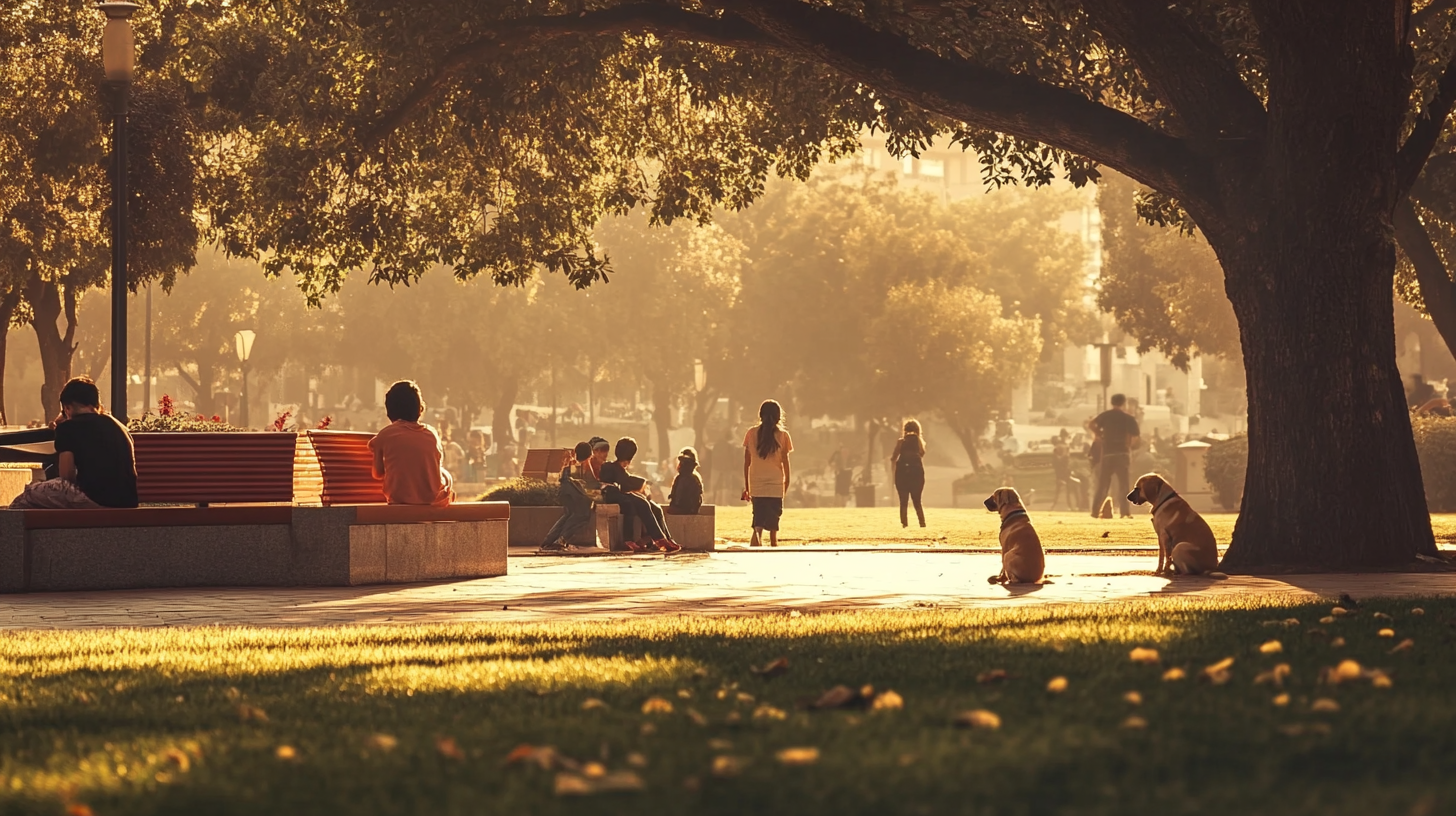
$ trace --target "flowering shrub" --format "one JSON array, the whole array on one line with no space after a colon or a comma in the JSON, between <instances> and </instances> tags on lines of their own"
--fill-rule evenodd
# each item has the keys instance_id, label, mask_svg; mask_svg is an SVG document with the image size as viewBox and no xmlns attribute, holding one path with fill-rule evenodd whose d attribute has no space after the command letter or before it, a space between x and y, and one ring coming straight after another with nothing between
<instances>
[{"instance_id":1,"label":"flowering shrub","mask_svg":"<svg viewBox=\"0 0 1456 816\"><path fill-rule=\"evenodd\" d=\"M333 419L334 418L330 415L323 417L316 430L327 430L332 423Z\"/></svg>"},{"instance_id":2,"label":"flowering shrub","mask_svg":"<svg viewBox=\"0 0 1456 816\"><path fill-rule=\"evenodd\" d=\"M220 416L213 416L210 420L199 414L194 417L189 417L177 410L175 402L169 395L163 395L158 402L158 409L156 413L149 412L141 417L131 419L128 423L128 429L133 432L240 432L246 429L236 427L222 421Z\"/></svg>"},{"instance_id":3,"label":"flowering shrub","mask_svg":"<svg viewBox=\"0 0 1456 816\"><path fill-rule=\"evenodd\" d=\"M288 422L292 415L292 411L285 411L274 420L270 428L272 431L281 432L288 430Z\"/></svg>"}]
</instances>

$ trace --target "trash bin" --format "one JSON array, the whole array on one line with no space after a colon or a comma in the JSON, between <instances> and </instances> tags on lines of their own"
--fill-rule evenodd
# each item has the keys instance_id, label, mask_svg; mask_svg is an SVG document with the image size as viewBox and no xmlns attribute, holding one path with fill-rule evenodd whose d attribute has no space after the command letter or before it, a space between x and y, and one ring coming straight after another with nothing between
<instances>
[{"instance_id":1,"label":"trash bin","mask_svg":"<svg viewBox=\"0 0 1456 816\"><path fill-rule=\"evenodd\" d=\"M862 508L875 506L876 485L871 484L869 485L857 485L854 489L854 493L856 506Z\"/></svg>"}]
</instances>

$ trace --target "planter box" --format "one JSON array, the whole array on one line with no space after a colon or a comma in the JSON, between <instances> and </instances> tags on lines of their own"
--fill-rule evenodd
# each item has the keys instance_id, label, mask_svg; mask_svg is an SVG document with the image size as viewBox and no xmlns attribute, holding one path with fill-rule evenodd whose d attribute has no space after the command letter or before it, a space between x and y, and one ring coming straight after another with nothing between
<instances>
[{"instance_id":1,"label":"planter box","mask_svg":"<svg viewBox=\"0 0 1456 816\"><path fill-rule=\"evenodd\" d=\"M318 469L311 445L299 450L299 436L291 433L265 432L219 433L163 432L133 433L140 501L148 503L294 503L297 497L308 503L309 495L298 496L295 487L295 472L301 464L303 474Z\"/></svg>"}]
</instances>

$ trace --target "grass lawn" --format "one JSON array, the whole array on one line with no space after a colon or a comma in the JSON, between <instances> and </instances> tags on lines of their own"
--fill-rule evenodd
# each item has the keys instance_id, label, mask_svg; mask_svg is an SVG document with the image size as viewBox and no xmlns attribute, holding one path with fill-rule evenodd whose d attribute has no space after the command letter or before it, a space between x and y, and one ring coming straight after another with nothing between
<instances>
[{"instance_id":1,"label":"grass lawn","mask_svg":"<svg viewBox=\"0 0 1456 816\"><path fill-rule=\"evenodd\" d=\"M209 628L0 634L0 814L480 814L887 814L1437 814L1456 809L1456 782L1448 764L1456 750L1452 600L1367 602L1355 615L1320 624L1331 604L1280 606L1247 600L1212 606L1164 599L1136 604L1015 610L893 612L593 623L296 629ZM838 684L895 690L902 708L808 711L795 706ZM1368 677L1334 685L1319 683L1320 672L1346 658L1385 672L1390 688ZM957 728L951 720L970 709L994 712L1000 728ZM1291 668L1282 690L1254 679L1283 662ZM788 673L768 680L749 670L783 656ZM1221 685L1201 676L1205 666L1234 658ZM527 749L515 765L505 758L522 745L555 747L560 756ZM1130 661L1133 648L1158 649L1156 664ZM597 792L601 779L639 791ZM1068 682L1059 695L1046 691L1055 676ZM1183 680L1162 680L1170 667L1187 672ZM1280 653L1260 653L1271 639L1283 643Z\"/></svg>"},{"instance_id":2,"label":"grass lawn","mask_svg":"<svg viewBox=\"0 0 1456 816\"><path fill-rule=\"evenodd\" d=\"M928 528L900 528L897 508L807 508L786 510L781 526L780 545L936 545L959 548L999 548L999 516L979 508L926 508ZM1135 509L1139 512L1131 519L1097 520L1085 513L1032 511L1031 518L1046 549L1120 548L1157 545L1147 508ZM746 543L751 535L751 508L743 503L717 506L717 534L731 542ZM1456 544L1456 514L1433 514L1432 521L1438 543L1448 545ZM1237 514L1205 514L1222 548L1228 546Z\"/></svg>"}]
</instances>

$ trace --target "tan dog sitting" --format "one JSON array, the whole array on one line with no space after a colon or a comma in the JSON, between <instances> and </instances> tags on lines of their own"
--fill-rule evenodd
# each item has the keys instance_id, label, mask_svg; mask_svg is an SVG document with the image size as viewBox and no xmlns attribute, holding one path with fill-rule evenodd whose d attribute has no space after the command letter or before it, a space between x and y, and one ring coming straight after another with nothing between
<instances>
[{"instance_id":1,"label":"tan dog sitting","mask_svg":"<svg viewBox=\"0 0 1456 816\"><path fill-rule=\"evenodd\" d=\"M999 512L1001 520L999 537L1002 553L1003 569L999 574L989 578L989 583L1011 584L1018 583L1036 583L1042 580L1045 565L1043 552L1038 535L1032 525L1016 490L1007 486L996 490L983 502L988 511Z\"/></svg>"},{"instance_id":2,"label":"tan dog sitting","mask_svg":"<svg viewBox=\"0 0 1456 816\"><path fill-rule=\"evenodd\" d=\"M1170 571L1180 574L1196 575L1212 573L1217 567L1218 555L1215 537L1207 522L1159 475L1150 473L1139 478L1127 499L1137 505L1152 504L1152 523L1158 539L1159 550L1158 573Z\"/></svg>"}]
</instances>

